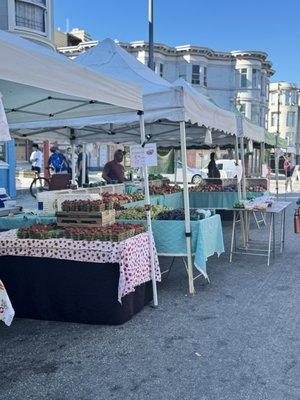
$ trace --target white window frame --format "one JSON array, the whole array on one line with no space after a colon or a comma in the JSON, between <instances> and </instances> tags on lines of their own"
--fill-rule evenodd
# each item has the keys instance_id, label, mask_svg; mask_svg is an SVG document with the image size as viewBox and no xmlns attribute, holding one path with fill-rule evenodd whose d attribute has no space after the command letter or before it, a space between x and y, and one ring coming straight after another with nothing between
<instances>
[{"instance_id":1,"label":"white window frame","mask_svg":"<svg viewBox=\"0 0 300 400\"><path fill-rule=\"evenodd\" d=\"M270 125L272 127L277 127L278 123L278 112L271 112Z\"/></svg>"},{"instance_id":2,"label":"white window frame","mask_svg":"<svg viewBox=\"0 0 300 400\"><path fill-rule=\"evenodd\" d=\"M251 120L254 124L259 125L260 125L260 108L258 103L252 103L251 106ZM256 119L254 119L254 110L256 110L256 114L255 115Z\"/></svg>"},{"instance_id":3,"label":"white window frame","mask_svg":"<svg viewBox=\"0 0 300 400\"><path fill-rule=\"evenodd\" d=\"M286 115L286 127L295 127L295 119L296 115L295 111L288 111Z\"/></svg>"},{"instance_id":4,"label":"white window frame","mask_svg":"<svg viewBox=\"0 0 300 400\"><path fill-rule=\"evenodd\" d=\"M286 136L287 146L291 146L290 147L295 145L295 132L286 132Z\"/></svg>"},{"instance_id":5,"label":"white window frame","mask_svg":"<svg viewBox=\"0 0 300 400\"><path fill-rule=\"evenodd\" d=\"M248 72L247 68L242 68L239 70L240 76L240 88L248 88ZM242 85L243 79L244 76L246 80L245 82L245 86Z\"/></svg>"},{"instance_id":6,"label":"white window frame","mask_svg":"<svg viewBox=\"0 0 300 400\"><path fill-rule=\"evenodd\" d=\"M259 88L259 76L260 70L257 68L252 68L252 88L256 89ZM254 78L255 76L255 80L254 82ZM254 72L255 70L255 74Z\"/></svg>"},{"instance_id":7,"label":"white window frame","mask_svg":"<svg viewBox=\"0 0 300 400\"><path fill-rule=\"evenodd\" d=\"M200 69L200 65L198 64L192 64L192 70L191 83L196 85L200 85L200 76L201 78ZM193 71L194 67L198 67L198 72L195 72Z\"/></svg>"},{"instance_id":8,"label":"white window frame","mask_svg":"<svg viewBox=\"0 0 300 400\"><path fill-rule=\"evenodd\" d=\"M160 77L163 77L164 75L164 64L163 63L159 63L159 73Z\"/></svg>"},{"instance_id":9,"label":"white window frame","mask_svg":"<svg viewBox=\"0 0 300 400\"><path fill-rule=\"evenodd\" d=\"M44 9L45 27L45 32L18 25L16 23L16 14L15 10L16 6L16 0L13 0L8 2L8 18L9 30L13 30L23 32L33 33L40 36L45 37L45 38L49 36L51 27L50 28L51 22L51 16L48 12L49 8L49 0L46 0L46 4L45 5L41 4L38 3L33 0L17 0L26 3L31 4Z\"/></svg>"},{"instance_id":10,"label":"white window frame","mask_svg":"<svg viewBox=\"0 0 300 400\"><path fill-rule=\"evenodd\" d=\"M207 68L205 65L203 68L203 86L206 87L207 87Z\"/></svg>"}]
</instances>

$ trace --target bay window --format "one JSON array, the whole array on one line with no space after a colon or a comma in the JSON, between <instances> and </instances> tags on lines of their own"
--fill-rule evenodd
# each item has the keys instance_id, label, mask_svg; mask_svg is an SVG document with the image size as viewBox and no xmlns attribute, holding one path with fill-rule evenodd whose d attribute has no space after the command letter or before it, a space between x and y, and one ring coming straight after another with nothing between
<instances>
[{"instance_id":1,"label":"bay window","mask_svg":"<svg viewBox=\"0 0 300 400\"><path fill-rule=\"evenodd\" d=\"M22 27L41 32L46 34L46 0L15 0L15 20L16 26Z\"/></svg>"}]
</instances>

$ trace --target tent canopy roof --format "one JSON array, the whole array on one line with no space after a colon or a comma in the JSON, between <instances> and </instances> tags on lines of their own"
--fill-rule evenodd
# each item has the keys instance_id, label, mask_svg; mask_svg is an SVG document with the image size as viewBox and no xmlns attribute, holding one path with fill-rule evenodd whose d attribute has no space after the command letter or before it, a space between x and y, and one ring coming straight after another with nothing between
<instances>
[{"instance_id":1,"label":"tent canopy roof","mask_svg":"<svg viewBox=\"0 0 300 400\"><path fill-rule=\"evenodd\" d=\"M142 95L138 85L120 81L75 63L67 58L45 47L0 30L0 50L1 54L0 73L0 88L9 123L28 123L40 120L45 123L60 118L70 118L93 115L114 114L132 110L142 110Z\"/></svg>"},{"instance_id":2,"label":"tent canopy roof","mask_svg":"<svg viewBox=\"0 0 300 400\"><path fill-rule=\"evenodd\" d=\"M147 132L151 131L154 140L159 140L166 145L178 144L179 140L179 121L185 120L188 124L190 141L197 145L199 141L203 142L207 127L213 129L213 140L219 139L219 135L225 137L221 140L227 143L233 141L227 134L237 134L237 116L232 112L222 109L196 90L184 80L179 80L171 84L160 77L109 38L73 60L74 64L79 64L94 70L99 73L105 73L114 78L124 79L136 84L140 84L142 88L145 119L147 125ZM55 129L61 133L61 128L70 127L75 129L78 140L87 141L139 141L138 120L137 114L133 112L105 115L87 115L81 118L66 119L47 121L36 122L29 125L11 125L13 129L29 128L43 130L47 128ZM253 128L246 123L247 132L245 136L259 141L263 140L263 135L252 135ZM18 133L29 133L22 130ZM152 128L150 124L155 124ZM65 130L64 134L68 135Z\"/></svg>"}]
</instances>

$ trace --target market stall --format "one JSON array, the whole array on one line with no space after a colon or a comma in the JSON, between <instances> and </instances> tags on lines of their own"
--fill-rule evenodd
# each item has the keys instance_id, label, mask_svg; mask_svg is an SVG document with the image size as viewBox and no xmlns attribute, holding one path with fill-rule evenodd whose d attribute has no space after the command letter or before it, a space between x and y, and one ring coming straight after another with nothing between
<instances>
[{"instance_id":1,"label":"market stall","mask_svg":"<svg viewBox=\"0 0 300 400\"><path fill-rule=\"evenodd\" d=\"M111 40L107 39L77 58L75 62L98 72L107 74L115 78L119 78L142 85L143 94L144 114L131 112L110 115L112 120L107 124L107 119L100 114L78 118L40 121L24 126L17 124L12 125L12 129L18 129L27 137L35 134L39 137L45 137L49 131L55 129L64 137L68 137L68 127L72 127L73 139L85 142L90 141L100 141L104 143L118 142L123 143L140 143L144 146L147 141L156 142L158 146L180 146L183 168L184 188L183 195L186 218L185 222L188 259L189 281L189 289L190 293L194 292L192 272L191 245L191 228L189 218L189 201L187 179L187 168L186 149L187 143L199 144L203 143L208 129L212 132L213 138L219 140L230 137L233 144L235 140L233 135L238 133L236 115L217 106L207 98L194 89L186 82L182 80L171 84L158 76L142 64ZM147 195L147 183L146 186L146 204L150 204L150 200ZM247 129L247 134L251 135L251 130Z\"/></svg>"},{"instance_id":2,"label":"market stall","mask_svg":"<svg viewBox=\"0 0 300 400\"><path fill-rule=\"evenodd\" d=\"M61 228L53 225L46 226L34 225L28 229L14 230L0 233L0 254L1 258L0 275L5 283L15 308L17 317L34 318L49 320L105 324L116 324L125 322L130 318L152 299L150 257L150 245L148 233L141 233L141 228L136 232L130 228L130 236L124 234L129 225L117 229L114 225L103 228L67 228L68 238L61 236ZM154 256L156 280L160 280L160 272L155 248L153 248Z\"/></svg>"}]
</instances>

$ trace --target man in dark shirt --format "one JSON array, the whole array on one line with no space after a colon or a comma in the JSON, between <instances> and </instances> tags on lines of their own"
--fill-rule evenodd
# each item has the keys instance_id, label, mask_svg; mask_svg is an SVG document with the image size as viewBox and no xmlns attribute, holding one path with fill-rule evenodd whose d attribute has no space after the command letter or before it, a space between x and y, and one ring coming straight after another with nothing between
<instances>
[{"instance_id":1,"label":"man in dark shirt","mask_svg":"<svg viewBox=\"0 0 300 400\"><path fill-rule=\"evenodd\" d=\"M124 154L122 150L117 150L114 155L114 160L111 161L105 164L102 175L103 179L108 183L112 183L116 182L119 183L123 183L125 180L124 172L124 168L122 164L121 164L123 160Z\"/></svg>"}]
</instances>

